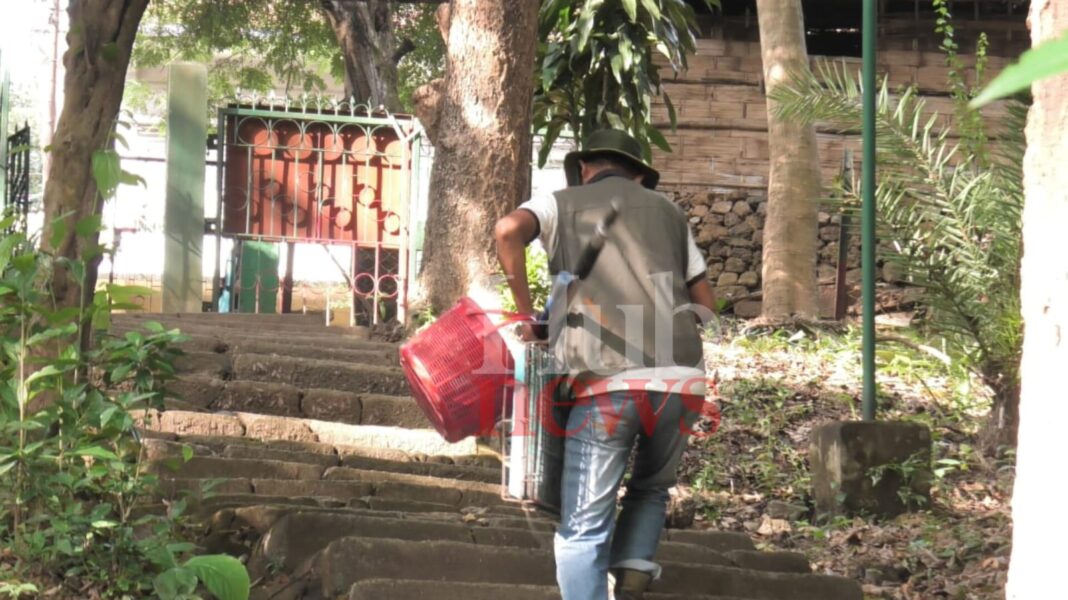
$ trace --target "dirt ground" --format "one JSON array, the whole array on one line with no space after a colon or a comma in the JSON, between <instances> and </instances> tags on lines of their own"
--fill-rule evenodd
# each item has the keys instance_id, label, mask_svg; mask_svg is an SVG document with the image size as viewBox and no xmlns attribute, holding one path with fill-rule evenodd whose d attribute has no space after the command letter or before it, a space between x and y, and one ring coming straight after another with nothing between
<instances>
[{"instance_id":1,"label":"dirt ground","mask_svg":"<svg viewBox=\"0 0 1068 600\"><path fill-rule=\"evenodd\" d=\"M813 514L807 465L809 437L813 427L828 421L860 418L860 336L856 327L838 333L814 332L764 334L744 331L744 323L729 323L706 343L706 362L716 380L723 421L718 433L706 439L692 439L682 466L680 494L692 494L698 506L698 526L746 532L764 549L785 549L806 553L817 572L844 575L861 581L867 597L915 600L937 598L970 599L1003 598L1011 538L1010 501L1014 469L1011 449L982 454L977 449L977 434L989 409L989 392L962 367L914 337L906 328L895 328L894 335L916 340L913 344L881 343L877 349L879 418L919 421L932 427L935 478L931 501L918 512L883 521L860 518L817 519Z\"/></svg>"}]
</instances>

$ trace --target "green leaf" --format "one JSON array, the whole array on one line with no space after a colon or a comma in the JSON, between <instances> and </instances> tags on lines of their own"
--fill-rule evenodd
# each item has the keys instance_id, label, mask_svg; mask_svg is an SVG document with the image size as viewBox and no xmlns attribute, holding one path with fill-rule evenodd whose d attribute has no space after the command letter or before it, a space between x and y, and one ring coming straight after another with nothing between
<instances>
[{"instance_id":1,"label":"green leaf","mask_svg":"<svg viewBox=\"0 0 1068 600\"><path fill-rule=\"evenodd\" d=\"M39 370L31 374L26 380L26 384L27 386L43 378L61 375L64 371L60 371L56 366L50 364Z\"/></svg>"},{"instance_id":2,"label":"green leaf","mask_svg":"<svg viewBox=\"0 0 1068 600\"><path fill-rule=\"evenodd\" d=\"M618 83L622 84L623 82L622 74L623 64L623 59L621 54L615 52L610 60L610 64L613 76Z\"/></svg>"},{"instance_id":3,"label":"green leaf","mask_svg":"<svg viewBox=\"0 0 1068 600\"><path fill-rule=\"evenodd\" d=\"M192 447L188 444L184 444L181 448L182 456L185 462L189 462L194 456L194 451Z\"/></svg>"},{"instance_id":4,"label":"green leaf","mask_svg":"<svg viewBox=\"0 0 1068 600\"><path fill-rule=\"evenodd\" d=\"M1018 63L1008 67L991 82L969 105L973 108L979 108L991 102L1028 88L1036 81L1068 71L1068 32L1061 38L1047 42L1023 53Z\"/></svg>"},{"instance_id":5,"label":"green leaf","mask_svg":"<svg viewBox=\"0 0 1068 600\"><path fill-rule=\"evenodd\" d=\"M73 455L91 457L106 460L118 460L118 456L111 451L99 446L91 446L80 448L72 452Z\"/></svg>"},{"instance_id":6,"label":"green leaf","mask_svg":"<svg viewBox=\"0 0 1068 600\"><path fill-rule=\"evenodd\" d=\"M661 12L656 0L642 0L642 4L650 14L654 21L661 19Z\"/></svg>"},{"instance_id":7,"label":"green leaf","mask_svg":"<svg viewBox=\"0 0 1068 600\"><path fill-rule=\"evenodd\" d=\"M622 3L625 10L630 21L633 23L637 21L637 0L622 0Z\"/></svg>"},{"instance_id":8,"label":"green leaf","mask_svg":"<svg viewBox=\"0 0 1068 600\"><path fill-rule=\"evenodd\" d=\"M672 130L672 132L675 132L677 127L677 113L674 105L666 91L662 93L662 95L664 101L668 112L669 120Z\"/></svg>"},{"instance_id":9,"label":"green leaf","mask_svg":"<svg viewBox=\"0 0 1068 600\"><path fill-rule=\"evenodd\" d=\"M244 565L235 558L224 555L207 555L194 557L185 563L185 568L191 570L210 592L220 600L248 600L250 589L250 581L248 573Z\"/></svg>"},{"instance_id":10,"label":"green leaf","mask_svg":"<svg viewBox=\"0 0 1068 600\"><path fill-rule=\"evenodd\" d=\"M69 231L66 219L68 215L64 215L55 219L51 224L51 233L49 239L50 247L54 249L59 248L68 234Z\"/></svg>"},{"instance_id":11,"label":"green leaf","mask_svg":"<svg viewBox=\"0 0 1068 600\"><path fill-rule=\"evenodd\" d=\"M67 307L45 315L46 320L52 325L75 322L78 318L81 312L80 307Z\"/></svg>"},{"instance_id":12,"label":"green leaf","mask_svg":"<svg viewBox=\"0 0 1068 600\"><path fill-rule=\"evenodd\" d=\"M662 133L650 124L646 126L645 130L649 140L662 150L666 152L672 152L672 148Z\"/></svg>"},{"instance_id":13,"label":"green leaf","mask_svg":"<svg viewBox=\"0 0 1068 600\"><path fill-rule=\"evenodd\" d=\"M78 330L77 322L70 322L60 327L55 327L47 329L30 337L26 342L26 346L34 346L48 340L60 337L69 336L76 334Z\"/></svg>"},{"instance_id":14,"label":"green leaf","mask_svg":"<svg viewBox=\"0 0 1068 600\"><path fill-rule=\"evenodd\" d=\"M61 553L65 555L70 556L74 554L74 551L71 543L69 539L64 537L57 540L56 543L56 549Z\"/></svg>"},{"instance_id":15,"label":"green leaf","mask_svg":"<svg viewBox=\"0 0 1068 600\"><path fill-rule=\"evenodd\" d=\"M98 214L93 214L79 220L75 225L75 231L78 236L85 237L102 230L102 215Z\"/></svg>"},{"instance_id":16,"label":"green leaf","mask_svg":"<svg viewBox=\"0 0 1068 600\"><path fill-rule=\"evenodd\" d=\"M119 410L119 406L113 405L106 408L100 413L99 420L99 426L102 428L106 428L109 423L114 416Z\"/></svg>"},{"instance_id":17,"label":"green leaf","mask_svg":"<svg viewBox=\"0 0 1068 600\"><path fill-rule=\"evenodd\" d=\"M8 265L12 257L15 248L22 240L22 233L16 233L16 234L5 236L0 242L0 273L1 275Z\"/></svg>"},{"instance_id":18,"label":"green leaf","mask_svg":"<svg viewBox=\"0 0 1068 600\"><path fill-rule=\"evenodd\" d=\"M120 184L126 185L147 187L147 182L141 175L124 170L120 171Z\"/></svg>"},{"instance_id":19,"label":"green leaf","mask_svg":"<svg viewBox=\"0 0 1068 600\"><path fill-rule=\"evenodd\" d=\"M92 154L92 173L100 194L105 198L110 198L115 192L121 181L121 164L119 155L113 150L98 150Z\"/></svg>"},{"instance_id":20,"label":"green leaf","mask_svg":"<svg viewBox=\"0 0 1068 600\"><path fill-rule=\"evenodd\" d=\"M153 584L154 590L161 600L177 600L193 593L197 586L197 576L192 570L182 567L176 567L163 572L154 579Z\"/></svg>"},{"instance_id":21,"label":"green leaf","mask_svg":"<svg viewBox=\"0 0 1068 600\"><path fill-rule=\"evenodd\" d=\"M586 0L584 4L577 24L578 34L573 41L573 46L576 52L580 53L585 50L596 23L597 10L603 4L603 0Z\"/></svg>"},{"instance_id":22,"label":"green leaf","mask_svg":"<svg viewBox=\"0 0 1068 600\"><path fill-rule=\"evenodd\" d=\"M128 302L139 297L150 297L153 293L153 289L144 286L109 284L105 287L108 293L116 302Z\"/></svg>"}]
</instances>

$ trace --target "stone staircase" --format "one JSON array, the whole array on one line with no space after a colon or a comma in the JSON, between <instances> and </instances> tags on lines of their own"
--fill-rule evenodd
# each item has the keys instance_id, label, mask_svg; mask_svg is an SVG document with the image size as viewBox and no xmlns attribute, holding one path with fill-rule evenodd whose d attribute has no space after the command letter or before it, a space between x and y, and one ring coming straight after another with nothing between
<instances>
[{"instance_id":1,"label":"stone staircase","mask_svg":"<svg viewBox=\"0 0 1068 600\"><path fill-rule=\"evenodd\" d=\"M253 598L281 600L311 599L392 600L431 598L446 600L557 600L552 549L554 522L549 515L527 511L500 498L500 461L472 439L449 445L431 429L407 392L395 345L366 340L348 331L324 327L317 317L294 315L120 315L113 320L116 331L136 329L146 320L157 320L190 336L173 390L183 398L151 416L144 432L149 467L161 475L165 497L188 493L194 498L196 515L206 523L206 548L245 557L254 583ZM688 529L668 529L657 556L665 575L654 586L649 600L861 600L860 585L846 578L812 574L802 554L758 551L744 534ZM191 460L182 458L186 448L194 450Z\"/></svg>"}]
</instances>

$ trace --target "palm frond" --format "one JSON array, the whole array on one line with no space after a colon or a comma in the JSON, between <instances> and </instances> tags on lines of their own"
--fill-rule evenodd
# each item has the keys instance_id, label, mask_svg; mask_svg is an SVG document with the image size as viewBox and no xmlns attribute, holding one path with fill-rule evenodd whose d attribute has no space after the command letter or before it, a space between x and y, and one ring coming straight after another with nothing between
<instances>
[{"instance_id":1,"label":"palm frond","mask_svg":"<svg viewBox=\"0 0 1068 600\"><path fill-rule=\"evenodd\" d=\"M963 355L970 357L979 371L1018 363L1021 338L1018 271L1021 249L1023 127L1027 108L1009 104L999 128L1006 133L989 143L993 148L976 148L971 135L967 149L955 141L959 136L940 115L930 115L914 87L891 91L885 78L878 89L876 116L878 179L875 194L879 215L878 230L882 259L901 266L912 284L922 289L928 327L948 340ZM796 74L770 93L776 117L852 135L859 133L862 115L862 87L844 63L822 62L811 72ZM843 210L856 210L860 203L860 186L841 186L837 191Z\"/></svg>"}]
</instances>

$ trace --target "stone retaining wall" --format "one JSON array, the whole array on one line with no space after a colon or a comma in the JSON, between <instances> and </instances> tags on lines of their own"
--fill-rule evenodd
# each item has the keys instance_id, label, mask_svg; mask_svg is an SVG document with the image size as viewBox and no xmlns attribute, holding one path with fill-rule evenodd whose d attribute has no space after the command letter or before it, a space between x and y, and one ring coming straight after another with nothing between
<instances>
[{"instance_id":1,"label":"stone retaining wall","mask_svg":"<svg viewBox=\"0 0 1068 600\"><path fill-rule=\"evenodd\" d=\"M761 284L763 228L767 207L766 191L757 189L715 190L697 186L665 186L662 191L672 195L690 216L690 225L698 245L705 254L709 276L718 298L734 300L733 313L737 316L749 318L760 314L760 299L754 295L760 292ZM833 295L838 256L840 215L821 211L819 215L818 264L818 277L821 288L821 313L828 317L833 315ZM849 245L847 281L857 283L860 278L860 236L854 231Z\"/></svg>"}]
</instances>

